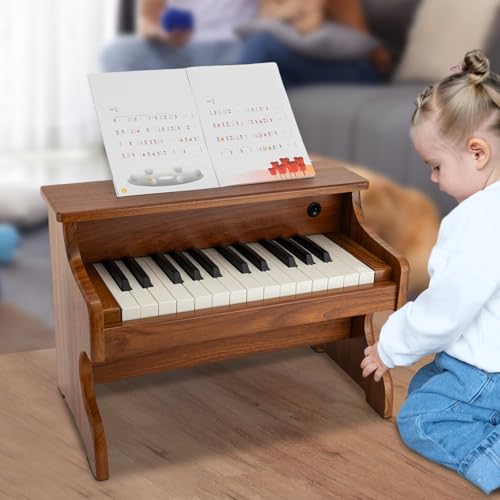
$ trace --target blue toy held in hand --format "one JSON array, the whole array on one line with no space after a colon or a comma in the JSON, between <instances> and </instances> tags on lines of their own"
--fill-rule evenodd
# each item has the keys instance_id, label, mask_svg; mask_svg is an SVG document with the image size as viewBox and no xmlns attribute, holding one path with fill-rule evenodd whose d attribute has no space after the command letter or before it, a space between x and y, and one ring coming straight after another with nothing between
<instances>
[{"instance_id":1,"label":"blue toy held in hand","mask_svg":"<svg viewBox=\"0 0 500 500\"><path fill-rule=\"evenodd\" d=\"M166 32L175 31L189 31L193 29L194 23L193 15L190 11L177 8L171 7L164 10L161 19L161 23Z\"/></svg>"}]
</instances>

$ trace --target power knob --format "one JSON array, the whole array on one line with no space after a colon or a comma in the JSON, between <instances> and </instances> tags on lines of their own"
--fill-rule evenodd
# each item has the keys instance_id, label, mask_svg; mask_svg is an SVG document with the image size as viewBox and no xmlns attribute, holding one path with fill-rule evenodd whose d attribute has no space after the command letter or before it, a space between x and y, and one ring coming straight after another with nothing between
<instances>
[{"instance_id":1,"label":"power knob","mask_svg":"<svg viewBox=\"0 0 500 500\"><path fill-rule=\"evenodd\" d=\"M307 213L309 217L316 217L320 214L321 210L321 206L319 203L315 202L314 202L310 204L309 205L307 209Z\"/></svg>"}]
</instances>

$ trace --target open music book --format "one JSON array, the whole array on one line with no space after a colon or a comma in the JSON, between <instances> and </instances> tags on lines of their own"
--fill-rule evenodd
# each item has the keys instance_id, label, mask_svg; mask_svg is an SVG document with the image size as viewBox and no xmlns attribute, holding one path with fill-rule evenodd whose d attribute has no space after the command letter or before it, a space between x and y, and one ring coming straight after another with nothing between
<instances>
[{"instance_id":1,"label":"open music book","mask_svg":"<svg viewBox=\"0 0 500 500\"><path fill-rule=\"evenodd\" d=\"M90 75L89 80L117 196L180 191L308 177L314 176L314 170L305 148L275 62L262 64L195 67L183 69L105 73Z\"/></svg>"}]
</instances>

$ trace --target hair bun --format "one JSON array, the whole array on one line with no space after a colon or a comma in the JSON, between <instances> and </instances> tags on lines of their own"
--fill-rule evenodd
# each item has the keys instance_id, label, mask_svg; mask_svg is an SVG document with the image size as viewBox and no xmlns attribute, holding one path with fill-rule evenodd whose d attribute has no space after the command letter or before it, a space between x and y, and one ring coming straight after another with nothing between
<instances>
[{"instance_id":1,"label":"hair bun","mask_svg":"<svg viewBox=\"0 0 500 500\"><path fill-rule=\"evenodd\" d=\"M479 85L490 76L490 60L479 50L473 50L466 53L464 57L463 72L467 74L471 82L475 85Z\"/></svg>"}]
</instances>

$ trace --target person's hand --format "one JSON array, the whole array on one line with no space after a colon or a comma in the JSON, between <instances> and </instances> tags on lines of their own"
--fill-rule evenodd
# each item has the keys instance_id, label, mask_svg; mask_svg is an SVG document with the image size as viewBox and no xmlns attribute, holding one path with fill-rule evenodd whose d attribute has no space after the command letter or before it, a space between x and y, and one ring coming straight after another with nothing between
<instances>
[{"instance_id":1,"label":"person's hand","mask_svg":"<svg viewBox=\"0 0 500 500\"><path fill-rule=\"evenodd\" d=\"M140 32L142 36L148 39L167 44L173 47L179 48L185 45L189 41L193 34L193 30L179 30L165 31L160 24L147 23L143 23Z\"/></svg>"},{"instance_id":2,"label":"person's hand","mask_svg":"<svg viewBox=\"0 0 500 500\"><path fill-rule=\"evenodd\" d=\"M171 46L179 48L187 44L187 42L192 38L193 31L179 30L175 30L168 32L164 31L160 33L161 39L159 40Z\"/></svg>"},{"instance_id":3,"label":"person's hand","mask_svg":"<svg viewBox=\"0 0 500 500\"><path fill-rule=\"evenodd\" d=\"M383 376L389 369L381 360L377 350L377 343L374 344L365 348L364 353L365 356L360 365L362 369L362 375L364 378L368 376L374 372L374 380L377 382L381 380Z\"/></svg>"}]
</instances>

